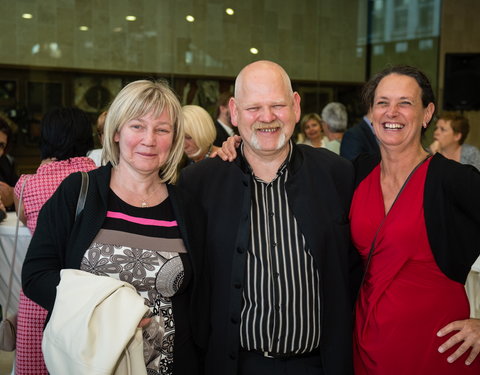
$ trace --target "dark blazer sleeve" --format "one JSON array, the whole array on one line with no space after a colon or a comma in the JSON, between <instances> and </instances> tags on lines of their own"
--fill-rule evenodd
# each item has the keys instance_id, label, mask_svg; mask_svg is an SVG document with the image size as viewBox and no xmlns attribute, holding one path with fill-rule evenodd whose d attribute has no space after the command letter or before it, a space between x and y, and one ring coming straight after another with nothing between
<instances>
[{"instance_id":1,"label":"dark blazer sleeve","mask_svg":"<svg viewBox=\"0 0 480 375\"><path fill-rule=\"evenodd\" d=\"M195 201L192 195L182 188L178 186L168 185L169 193L181 235L187 249L193 268L193 282L190 294L189 320L191 323L192 331L196 344L205 351L207 343L208 335L209 299L209 270L207 254L205 247L205 215L199 203Z\"/></svg>"},{"instance_id":2,"label":"dark blazer sleeve","mask_svg":"<svg viewBox=\"0 0 480 375\"><path fill-rule=\"evenodd\" d=\"M437 153L433 158L430 164L425 184L424 199L424 208L427 231L430 244L435 258L441 270L450 278L461 283L465 282L471 267L480 253L480 172L472 166L461 164L445 158Z\"/></svg>"},{"instance_id":3,"label":"dark blazer sleeve","mask_svg":"<svg viewBox=\"0 0 480 375\"><path fill-rule=\"evenodd\" d=\"M340 147L340 156L347 158L349 160L354 160L358 155L362 153L361 141L359 132L354 130L352 129L346 131L342 139Z\"/></svg>"},{"instance_id":4,"label":"dark blazer sleeve","mask_svg":"<svg viewBox=\"0 0 480 375\"><path fill-rule=\"evenodd\" d=\"M40 212L37 222L37 226L29 246L22 269L22 285L25 295L41 306L48 310L53 309L56 293L56 287L60 280L60 270L65 266L65 253L71 229L75 220L75 210L81 183L80 173L74 173L65 179L49 200L45 203Z\"/></svg>"},{"instance_id":5,"label":"dark blazer sleeve","mask_svg":"<svg viewBox=\"0 0 480 375\"><path fill-rule=\"evenodd\" d=\"M379 154L380 150L376 139L369 124L362 120L361 122L346 131L342 140L340 150L340 155L350 160L354 160L358 156L364 153L371 154Z\"/></svg>"},{"instance_id":6,"label":"dark blazer sleeve","mask_svg":"<svg viewBox=\"0 0 480 375\"><path fill-rule=\"evenodd\" d=\"M215 121L216 137L213 143L213 145L218 147L222 147L223 142L227 139L229 135L228 134L218 121Z\"/></svg>"}]
</instances>

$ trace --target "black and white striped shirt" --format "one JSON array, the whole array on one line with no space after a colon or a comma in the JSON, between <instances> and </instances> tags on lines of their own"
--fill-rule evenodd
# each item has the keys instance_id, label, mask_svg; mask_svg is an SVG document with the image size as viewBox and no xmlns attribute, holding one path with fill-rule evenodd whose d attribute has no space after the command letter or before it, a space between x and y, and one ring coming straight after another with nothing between
<instances>
[{"instance_id":1,"label":"black and white striped shirt","mask_svg":"<svg viewBox=\"0 0 480 375\"><path fill-rule=\"evenodd\" d=\"M247 255L245 282L243 293L243 305L241 313L240 338L241 347L246 350L257 350L279 354L302 353L311 352L320 346L320 300L319 275L317 267L294 216L289 207L285 186L289 172L287 166L291 156L291 146L290 154L278 171L275 179L268 184L252 175L251 232L251 247Z\"/></svg>"}]
</instances>

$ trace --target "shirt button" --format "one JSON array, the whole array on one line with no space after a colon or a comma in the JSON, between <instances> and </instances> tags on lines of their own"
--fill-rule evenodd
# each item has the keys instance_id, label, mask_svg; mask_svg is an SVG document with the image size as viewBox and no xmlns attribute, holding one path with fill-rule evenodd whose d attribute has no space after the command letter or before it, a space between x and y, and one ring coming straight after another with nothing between
<instances>
[{"instance_id":1,"label":"shirt button","mask_svg":"<svg viewBox=\"0 0 480 375\"><path fill-rule=\"evenodd\" d=\"M273 217L275 215L273 211L270 211L269 213L270 217Z\"/></svg>"},{"instance_id":2,"label":"shirt button","mask_svg":"<svg viewBox=\"0 0 480 375\"><path fill-rule=\"evenodd\" d=\"M239 289L243 286L242 285L241 283L235 283L234 286L234 288Z\"/></svg>"}]
</instances>

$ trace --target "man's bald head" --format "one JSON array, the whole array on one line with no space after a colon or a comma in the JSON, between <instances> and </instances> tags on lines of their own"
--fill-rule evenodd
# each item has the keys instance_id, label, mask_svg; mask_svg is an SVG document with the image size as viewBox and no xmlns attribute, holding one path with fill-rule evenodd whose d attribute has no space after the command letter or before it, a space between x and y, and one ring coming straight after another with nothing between
<instances>
[{"instance_id":1,"label":"man's bald head","mask_svg":"<svg viewBox=\"0 0 480 375\"><path fill-rule=\"evenodd\" d=\"M235 97L230 99L230 111L233 125L237 126L244 143L245 155L255 155L262 158L264 157L284 159L289 149L289 140L292 136L295 125L300 115L300 98L298 93L293 93L290 80L284 69L279 65L270 61L257 61L246 66L237 77L235 87Z\"/></svg>"},{"instance_id":2,"label":"man's bald head","mask_svg":"<svg viewBox=\"0 0 480 375\"><path fill-rule=\"evenodd\" d=\"M261 60L252 63L244 67L237 76L235 83L235 90L234 95L237 100L240 97L245 87L245 83L253 83L258 82L259 79L265 79L267 76L273 80L278 79L283 81L285 91L293 96L293 92L290 79L285 70L279 64L266 60Z\"/></svg>"}]
</instances>

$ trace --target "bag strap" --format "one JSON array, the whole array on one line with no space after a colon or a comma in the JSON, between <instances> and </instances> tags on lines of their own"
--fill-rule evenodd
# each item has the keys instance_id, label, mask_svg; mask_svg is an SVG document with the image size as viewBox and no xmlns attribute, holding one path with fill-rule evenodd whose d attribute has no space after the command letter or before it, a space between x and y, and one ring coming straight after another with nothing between
<instances>
[{"instance_id":1,"label":"bag strap","mask_svg":"<svg viewBox=\"0 0 480 375\"><path fill-rule=\"evenodd\" d=\"M375 233L369 252L365 268L357 295L357 300L361 289L364 283L367 272L370 266L371 261L375 247L377 236L380 230L383 226L387 218L388 214L397 201L407 184L418 168L432 156L432 154L428 154L426 158L424 159L418 164L415 167L410 173L397 194L393 202L385 216L382 220Z\"/></svg>"},{"instance_id":2,"label":"bag strap","mask_svg":"<svg viewBox=\"0 0 480 375\"><path fill-rule=\"evenodd\" d=\"M81 187L77 203L75 216L75 220L77 219L80 214L83 210L85 203L88 190L89 178L88 173L81 171L82 182L81 183Z\"/></svg>"},{"instance_id":3,"label":"bag strap","mask_svg":"<svg viewBox=\"0 0 480 375\"><path fill-rule=\"evenodd\" d=\"M23 202L23 194L25 186L29 178L27 176L22 184L17 210L17 216L15 232L14 242L12 254L10 274L9 273L8 290L7 301L5 307L5 313L4 320L7 316L10 304L12 292L12 286L14 270L17 250L18 236L19 227L20 215L19 215L21 211Z\"/></svg>"},{"instance_id":4,"label":"bag strap","mask_svg":"<svg viewBox=\"0 0 480 375\"><path fill-rule=\"evenodd\" d=\"M11 289L13 280L14 268L16 256L18 239L19 223L19 214L21 211L23 203L23 194L25 186L29 178L25 178L21 189L17 211L17 216L13 250L12 254L11 267L8 282L8 288L7 301L5 307L5 318L7 315L10 304L12 291ZM75 218L75 221L79 215L83 210L85 204L86 196L88 191L89 177L87 173L82 171L81 173L82 179L80 192L77 203Z\"/></svg>"}]
</instances>

